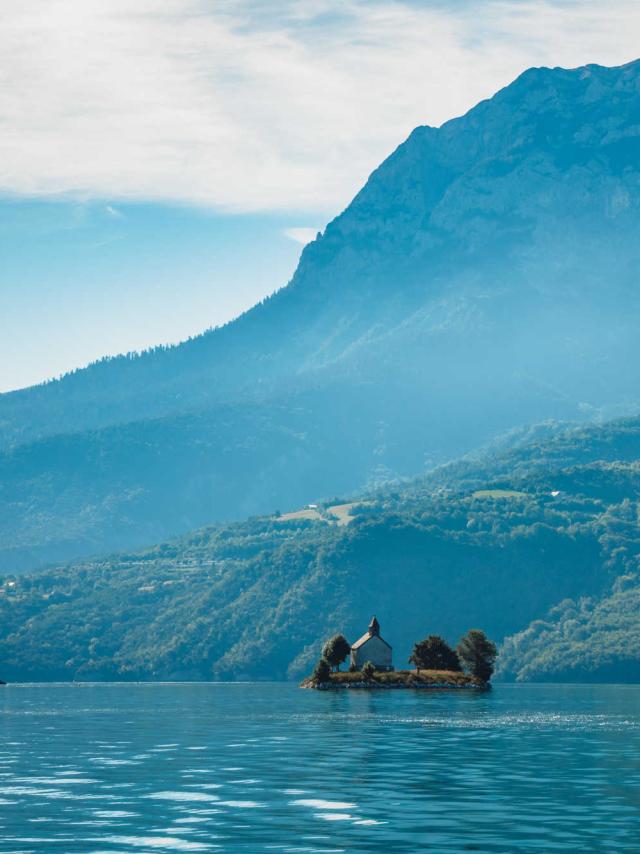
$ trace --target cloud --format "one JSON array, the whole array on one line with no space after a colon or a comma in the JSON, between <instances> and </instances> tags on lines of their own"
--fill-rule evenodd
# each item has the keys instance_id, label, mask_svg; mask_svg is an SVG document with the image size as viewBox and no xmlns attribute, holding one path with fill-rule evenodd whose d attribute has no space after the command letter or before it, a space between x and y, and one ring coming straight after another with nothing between
<instances>
[{"instance_id":1,"label":"cloud","mask_svg":"<svg viewBox=\"0 0 640 854\"><path fill-rule=\"evenodd\" d=\"M305 245L314 240L321 229L310 227L293 227L285 230L284 232L285 236L296 242Z\"/></svg>"},{"instance_id":2,"label":"cloud","mask_svg":"<svg viewBox=\"0 0 640 854\"><path fill-rule=\"evenodd\" d=\"M640 41L640 4L635 0L478 0L474 2L435 0L272 0L135 0L3 0L0 10L0 191L20 195L159 200L204 205L227 211L291 210L333 212L345 205L377 164L419 123L439 124L487 97L530 65L620 64L635 57Z\"/></svg>"}]
</instances>

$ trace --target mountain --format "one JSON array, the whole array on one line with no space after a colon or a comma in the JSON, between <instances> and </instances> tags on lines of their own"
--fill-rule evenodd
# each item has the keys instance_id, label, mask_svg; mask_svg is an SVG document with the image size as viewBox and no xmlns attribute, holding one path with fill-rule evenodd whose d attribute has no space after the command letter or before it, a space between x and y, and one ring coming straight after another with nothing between
<instances>
[{"instance_id":1,"label":"mountain","mask_svg":"<svg viewBox=\"0 0 640 854\"><path fill-rule=\"evenodd\" d=\"M501 644L500 678L563 678L636 679L640 628L637 607L640 584L640 417L562 431L545 428L535 432L529 442L441 467L426 477L380 488L350 503L206 528L146 550L0 579L0 661L8 679L126 679L295 678L311 668L324 639L339 630L354 640L375 612L394 651L395 666L405 665L413 641L437 632L453 643L470 627L482 627Z\"/></svg>"},{"instance_id":2,"label":"mountain","mask_svg":"<svg viewBox=\"0 0 640 854\"><path fill-rule=\"evenodd\" d=\"M507 639L503 648L499 673L502 677L526 681L597 682L640 682L640 577L637 571L619 577L605 594L598 596L583 596L565 600L534 621L524 630Z\"/></svg>"},{"instance_id":3,"label":"mountain","mask_svg":"<svg viewBox=\"0 0 640 854\"><path fill-rule=\"evenodd\" d=\"M639 267L640 61L616 68L531 69L492 98L439 128L419 127L373 174L349 207L305 250L290 284L232 323L175 347L105 360L53 382L0 396L0 566L10 572L115 549L140 547L209 523L290 508L335 492L352 491L382 479L414 476L517 427L549 419L583 421L636 412L640 398Z\"/></svg>"}]
</instances>

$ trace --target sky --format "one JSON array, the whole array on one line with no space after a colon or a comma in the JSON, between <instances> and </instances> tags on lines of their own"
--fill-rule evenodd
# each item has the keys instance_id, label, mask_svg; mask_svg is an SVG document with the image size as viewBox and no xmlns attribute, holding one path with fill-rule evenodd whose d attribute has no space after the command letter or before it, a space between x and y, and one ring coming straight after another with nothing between
<instances>
[{"instance_id":1,"label":"sky","mask_svg":"<svg viewBox=\"0 0 640 854\"><path fill-rule=\"evenodd\" d=\"M0 392L52 378L103 356L181 340L229 320L290 280L303 246L348 204L374 168L419 124L435 125L461 114L533 65L621 64L640 56L640 2L631 0L255 0L2 0L0 7Z\"/></svg>"}]
</instances>

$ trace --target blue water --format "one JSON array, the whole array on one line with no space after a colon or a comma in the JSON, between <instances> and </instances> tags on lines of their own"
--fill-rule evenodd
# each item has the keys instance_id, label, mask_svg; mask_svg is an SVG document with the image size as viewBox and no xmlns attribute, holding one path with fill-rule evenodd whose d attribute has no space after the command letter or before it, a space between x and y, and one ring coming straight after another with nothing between
<instances>
[{"instance_id":1,"label":"blue water","mask_svg":"<svg viewBox=\"0 0 640 854\"><path fill-rule=\"evenodd\" d=\"M160 685L8 686L0 691L0 851L84 853L205 851L262 852L607 852L640 851L640 686L497 686L488 693L442 692L321 693L272 684L186 684Z\"/></svg>"}]
</instances>

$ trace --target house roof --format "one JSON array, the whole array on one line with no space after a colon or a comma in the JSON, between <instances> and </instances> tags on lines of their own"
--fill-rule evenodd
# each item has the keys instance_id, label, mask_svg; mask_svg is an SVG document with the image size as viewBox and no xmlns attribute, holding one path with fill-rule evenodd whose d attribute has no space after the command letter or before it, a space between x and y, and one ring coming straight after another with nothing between
<instances>
[{"instance_id":1,"label":"house roof","mask_svg":"<svg viewBox=\"0 0 640 854\"><path fill-rule=\"evenodd\" d=\"M366 644L370 640L374 637L376 637L390 649L392 649L391 645L386 642L380 635L374 635L368 632L367 632L354 643L351 646L352 650L354 649L358 649Z\"/></svg>"}]
</instances>

